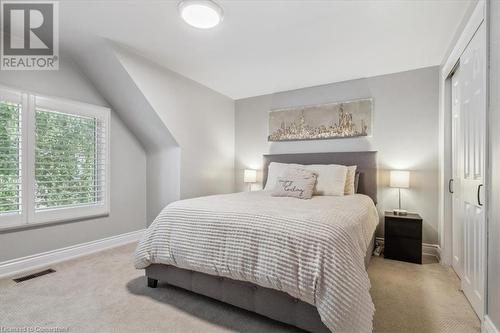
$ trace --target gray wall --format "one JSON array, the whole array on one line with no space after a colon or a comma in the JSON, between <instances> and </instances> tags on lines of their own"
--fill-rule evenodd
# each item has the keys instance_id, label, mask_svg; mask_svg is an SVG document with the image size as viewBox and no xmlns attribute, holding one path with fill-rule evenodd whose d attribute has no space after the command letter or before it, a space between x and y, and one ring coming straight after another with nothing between
<instances>
[{"instance_id":1,"label":"gray wall","mask_svg":"<svg viewBox=\"0 0 500 333\"><path fill-rule=\"evenodd\" d=\"M154 63L122 47L114 47L115 53L120 62L177 143L180 148L180 180L180 199L219 193L234 192L234 101L227 97L202 85ZM164 156L161 160L168 161L169 156ZM169 157L176 157L175 152ZM164 186L170 186L167 182Z\"/></svg>"},{"instance_id":2,"label":"gray wall","mask_svg":"<svg viewBox=\"0 0 500 333\"><path fill-rule=\"evenodd\" d=\"M424 220L424 242L436 244L438 240L437 230L438 224L438 95L438 66L411 71L308 88L249 98L236 101L235 128L235 183L238 190L246 189L242 181L244 168L261 168L263 153L283 153L378 150L379 179L378 207L382 217L384 211L397 207L397 189L388 188L388 169L411 169L411 188L402 191L404 208L421 214ZM373 136L369 138L357 138L332 140L267 143L268 111L275 108L314 104L354 99L367 97L374 97L374 111ZM382 225L378 232L379 237L383 235Z\"/></svg>"},{"instance_id":3,"label":"gray wall","mask_svg":"<svg viewBox=\"0 0 500 333\"><path fill-rule=\"evenodd\" d=\"M119 60L112 45L107 41L99 38L87 39L77 38L78 44L70 46L71 54L100 93L113 107L118 112L120 117L144 147L147 157L147 218L148 224L152 222L162 208L172 201L179 200L180 196L180 147L158 115ZM88 50L92 50L91 54Z\"/></svg>"},{"instance_id":4,"label":"gray wall","mask_svg":"<svg viewBox=\"0 0 500 333\"><path fill-rule=\"evenodd\" d=\"M489 172L490 180L489 200L488 239L488 293L487 298L488 302L487 313L490 318L497 328L500 329L500 223L500 178L500 82L500 1L490 1L490 8L490 102L489 125L490 144L489 148L490 160Z\"/></svg>"},{"instance_id":5,"label":"gray wall","mask_svg":"<svg viewBox=\"0 0 500 333\"><path fill-rule=\"evenodd\" d=\"M111 137L110 143L111 163L111 194L110 213L109 217L98 218L19 230L15 231L0 232L0 262L16 258L86 242L141 229L146 228L146 156L143 148L118 117L115 112L112 112L110 129ZM62 53L60 71L2 71L0 78L0 84L53 96L61 97L97 105L108 106L106 102L78 70L68 57Z\"/></svg>"}]
</instances>

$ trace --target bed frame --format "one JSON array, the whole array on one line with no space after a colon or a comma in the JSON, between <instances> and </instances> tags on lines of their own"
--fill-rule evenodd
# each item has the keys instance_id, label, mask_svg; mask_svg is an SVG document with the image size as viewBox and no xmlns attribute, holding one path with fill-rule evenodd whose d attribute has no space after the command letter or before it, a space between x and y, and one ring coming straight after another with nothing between
<instances>
[{"instance_id":1,"label":"bed frame","mask_svg":"<svg viewBox=\"0 0 500 333\"><path fill-rule=\"evenodd\" d=\"M183 269L168 265L152 264L146 268L146 272L148 287L156 288L159 281L197 293L259 314L284 323L292 325L313 333L329 333L329 329L323 324L317 310L314 306L292 297L287 293L263 287L247 282L220 277ZM376 204L377 200L377 163L376 152L346 152L264 155L263 177L264 183L267 178L267 167L272 162L307 164L328 164L357 165L357 170L359 174L358 192L370 196ZM374 235L365 257L365 265L368 266L372 254L374 243Z\"/></svg>"}]
</instances>

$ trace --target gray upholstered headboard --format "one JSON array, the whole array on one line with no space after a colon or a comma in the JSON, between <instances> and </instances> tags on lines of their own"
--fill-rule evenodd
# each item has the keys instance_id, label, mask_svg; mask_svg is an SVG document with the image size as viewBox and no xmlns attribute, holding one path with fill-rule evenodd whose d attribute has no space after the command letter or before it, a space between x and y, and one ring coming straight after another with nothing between
<instances>
[{"instance_id":1,"label":"gray upholstered headboard","mask_svg":"<svg viewBox=\"0 0 500 333\"><path fill-rule=\"evenodd\" d=\"M271 162L305 164L303 165L314 164L336 164L349 166L350 165L357 165L357 171L359 174L358 193L364 194L370 196L375 203L377 203L377 152L373 151L365 152L341 152L319 153L280 154L268 155L264 155L263 178L264 186L267 179L268 167Z\"/></svg>"}]
</instances>

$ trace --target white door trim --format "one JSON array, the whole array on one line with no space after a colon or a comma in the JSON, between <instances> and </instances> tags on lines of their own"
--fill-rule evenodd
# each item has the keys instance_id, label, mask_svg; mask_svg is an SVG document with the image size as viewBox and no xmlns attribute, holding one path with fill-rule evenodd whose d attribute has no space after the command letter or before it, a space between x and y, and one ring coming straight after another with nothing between
<instances>
[{"instance_id":1,"label":"white door trim","mask_svg":"<svg viewBox=\"0 0 500 333\"><path fill-rule=\"evenodd\" d=\"M447 59L443 65L441 69L441 77L445 79L449 76L453 68L457 62L472 38L479 27L485 18L485 13L486 7L485 0L479 0L468 22Z\"/></svg>"},{"instance_id":2,"label":"white door trim","mask_svg":"<svg viewBox=\"0 0 500 333\"><path fill-rule=\"evenodd\" d=\"M487 314L484 318L484 319L481 330L482 333L500 333L500 331L499 331L491 320Z\"/></svg>"},{"instance_id":3,"label":"white door trim","mask_svg":"<svg viewBox=\"0 0 500 333\"><path fill-rule=\"evenodd\" d=\"M0 278L4 278L39 269L58 263L108 249L138 241L144 233L145 229L139 230L89 242L75 245L42 253L37 254L24 257L2 262L0 262Z\"/></svg>"},{"instance_id":4,"label":"white door trim","mask_svg":"<svg viewBox=\"0 0 500 333\"><path fill-rule=\"evenodd\" d=\"M451 78L452 87L451 96L452 103L451 129L451 165L450 180L448 181L449 191L453 190L451 197L452 201L451 205L450 216L452 224L452 261L451 266L462 280L463 267L464 233L463 217L461 213L461 181L462 172L461 151L460 147L462 136L460 135L461 131L461 115L460 111L461 105L461 87L460 66L458 66ZM453 179L453 186L451 186L451 179Z\"/></svg>"}]
</instances>

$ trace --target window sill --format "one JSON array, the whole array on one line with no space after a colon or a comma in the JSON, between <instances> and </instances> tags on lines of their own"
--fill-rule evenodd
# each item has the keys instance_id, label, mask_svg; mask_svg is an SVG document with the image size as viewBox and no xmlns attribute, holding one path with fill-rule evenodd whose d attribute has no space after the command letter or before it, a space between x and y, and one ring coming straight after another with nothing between
<instances>
[{"instance_id":1,"label":"window sill","mask_svg":"<svg viewBox=\"0 0 500 333\"><path fill-rule=\"evenodd\" d=\"M24 230L35 229L54 225L70 223L75 222L84 221L98 218L109 217L109 211L104 213L94 214L90 215L71 218L64 218L51 221L35 222L30 223L14 224L9 224L2 226L0 220L0 233L4 233L20 231Z\"/></svg>"}]
</instances>

